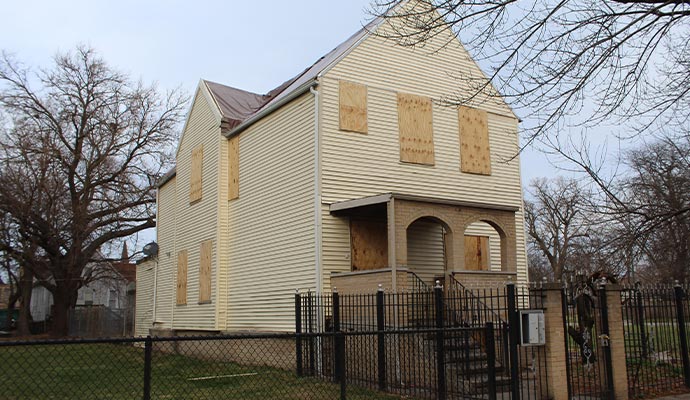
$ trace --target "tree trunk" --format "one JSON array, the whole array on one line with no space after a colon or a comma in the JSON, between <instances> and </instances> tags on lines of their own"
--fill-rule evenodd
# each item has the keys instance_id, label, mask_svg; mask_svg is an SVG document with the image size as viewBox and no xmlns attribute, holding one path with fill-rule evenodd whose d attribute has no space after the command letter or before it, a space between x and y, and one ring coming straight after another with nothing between
<instances>
[{"instance_id":1,"label":"tree trunk","mask_svg":"<svg viewBox=\"0 0 690 400\"><path fill-rule=\"evenodd\" d=\"M21 267L20 275L19 290L21 294L21 298L19 314L19 318L17 324L17 335L22 336L26 336L31 334L30 328L32 320L31 311L31 300L33 285L33 281L34 273L28 268Z\"/></svg>"},{"instance_id":2,"label":"tree trunk","mask_svg":"<svg viewBox=\"0 0 690 400\"><path fill-rule=\"evenodd\" d=\"M71 307L70 296L66 293L68 292L65 287L59 285L53 293L53 303L52 318L50 332L50 336L55 337L66 337L69 333L69 311Z\"/></svg>"}]
</instances>

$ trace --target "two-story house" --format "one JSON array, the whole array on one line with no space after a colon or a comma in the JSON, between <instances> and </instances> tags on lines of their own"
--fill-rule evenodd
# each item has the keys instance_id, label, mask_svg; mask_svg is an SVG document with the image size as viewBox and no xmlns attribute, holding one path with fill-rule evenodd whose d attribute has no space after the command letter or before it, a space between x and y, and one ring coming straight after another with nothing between
<instances>
[{"instance_id":1,"label":"two-story house","mask_svg":"<svg viewBox=\"0 0 690 400\"><path fill-rule=\"evenodd\" d=\"M263 96L202 79L197 88L176 153L176 167L159 183L156 257L138 267L147 274L137 282L150 292L151 326L157 329L226 331L294 331L294 290L327 292L337 285L340 292L375 290L379 283L389 290L407 290L413 285L433 285L435 280L453 279L472 286L496 286L508 280L527 281L518 144L518 118L490 86L465 107L451 107L440 104L439 99L473 87L460 77L486 78L449 28L441 31L428 46L436 51L403 47L376 34L391 27L378 18L295 77Z\"/></svg>"}]
</instances>

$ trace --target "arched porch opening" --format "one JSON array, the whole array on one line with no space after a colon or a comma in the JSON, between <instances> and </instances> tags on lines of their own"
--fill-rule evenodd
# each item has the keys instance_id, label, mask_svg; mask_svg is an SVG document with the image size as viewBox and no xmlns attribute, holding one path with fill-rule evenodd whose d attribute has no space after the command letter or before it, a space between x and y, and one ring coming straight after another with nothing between
<instances>
[{"instance_id":1,"label":"arched porch opening","mask_svg":"<svg viewBox=\"0 0 690 400\"><path fill-rule=\"evenodd\" d=\"M436 217L425 216L417 219L408 225L406 231L407 253L407 268L413 273L412 280L419 280L429 287L433 287L436 280L443 280L447 272L450 258L449 251L452 241L452 232L448 224Z\"/></svg>"}]
</instances>

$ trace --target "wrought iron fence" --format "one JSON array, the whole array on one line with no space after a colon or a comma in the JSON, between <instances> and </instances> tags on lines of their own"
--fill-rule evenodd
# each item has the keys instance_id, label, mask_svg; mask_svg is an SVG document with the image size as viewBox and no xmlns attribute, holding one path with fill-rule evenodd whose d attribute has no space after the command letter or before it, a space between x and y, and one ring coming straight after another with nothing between
<instances>
[{"instance_id":1,"label":"wrought iron fence","mask_svg":"<svg viewBox=\"0 0 690 400\"><path fill-rule=\"evenodd\" d=\"M582 285L566 288L562 292L562 299L563 329L565 333L566 362L568 391L573 398L608 398L612 392L610 386L611 382L607 374L610 370L610 363L598 339L601 332L609 332L602 324L608 321L607 316L602 315L606 309L606 302L600 293L597 297L596 288Z\"/></svg>"},{"instance_id":2,"label":"wrought iron fence","mask_svg":"<svg viewBox=\"0 0 690 400\"><path fill-rule=\"evenodd\" d=\"M523 309L543 309L540 289L512 285L492 290L469 290L458 283L449 287L386 294L381 288L378 293L317 295L313 293L297 294L295 301L298 331L310 333L319 332L343 332L354 336L347 347L341 347L335 342L307 339L301 346L302 367L307 373L337 376L339 372L330 356L337 353L336 348L344 351L350 370L360 382L378 382L379 388L390 392L423 397L440 393L444 396L467 398L514 398L535 399L548 398L545 349L541 346L520 346L520 332L510 326L519 327L519 311ZM377 342L365 334L372 331L377 331ZM442 331L441 338L435 335Z\"/></svg>"},{"instance_id":3,"label":"wrought iron fence","mask_svg":"<svg viewBox=\"0 0 690 400\"><path fill-rule=\"evenodd\" d=\"M663 286L645 287L638 285L624 288L621 295L629 391L631 398L646 398L655 397L661 394L685 391L690 385L690 370L687 337L688 300L685 290L679 286Z\"/></svg>"}]
</instances>

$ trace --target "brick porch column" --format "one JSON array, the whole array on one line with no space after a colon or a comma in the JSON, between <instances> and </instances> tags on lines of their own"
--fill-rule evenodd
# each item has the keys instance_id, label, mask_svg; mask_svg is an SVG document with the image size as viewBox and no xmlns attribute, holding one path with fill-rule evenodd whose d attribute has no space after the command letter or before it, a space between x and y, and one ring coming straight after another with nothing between
<instances>
[{"instance_id":1,"label":"brick porch column","mask_svg":"<svg viewBox=\"0 0 690 400\"><path fill-rule=\"evenodd\" d=\"M551 394L553 400L568 400L567 369L567 362L565 342L567 334L564 330L563 317L562 291L560 283L545 283L543 286L543 295L544 319L546 339L545 351L546 355L546 370L548 393Z\"/></svg>"}]
</instances>

